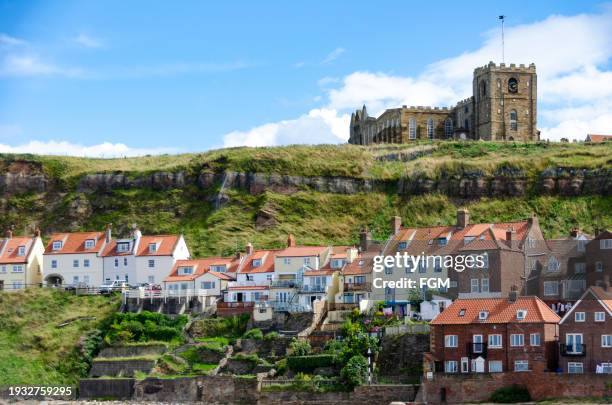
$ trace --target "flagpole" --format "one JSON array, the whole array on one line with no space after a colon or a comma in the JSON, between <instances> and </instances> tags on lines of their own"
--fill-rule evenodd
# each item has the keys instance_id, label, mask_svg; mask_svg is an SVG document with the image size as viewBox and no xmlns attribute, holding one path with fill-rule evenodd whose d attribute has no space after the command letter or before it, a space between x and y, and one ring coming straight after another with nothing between
<instances>
[{"instance_id":1,"label":"flagpole","mask_svg":"<svg viewBox=\"0 0 612 405\"><path fill-rule=\"evenodd\" d=\"M500 15L499 18L501 21L502 39L502 63L505 63L505 52L504 33L504 25L505 17L504 15Z\"/></svg>"}]
</instances>

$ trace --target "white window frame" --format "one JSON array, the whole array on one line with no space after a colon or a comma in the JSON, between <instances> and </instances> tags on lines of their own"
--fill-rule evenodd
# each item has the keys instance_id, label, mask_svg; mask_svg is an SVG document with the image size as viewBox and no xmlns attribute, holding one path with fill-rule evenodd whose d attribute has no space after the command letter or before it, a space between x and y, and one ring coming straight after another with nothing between
<instances>
[{"instance_id":1,"label":"white window frame","mask_svg":"<svg viewBox=\"0 0 612 405\"><path fill-rule=\"evenodd\" d=\"M481 281L481 292L484 293L489 293L489 278L482 278Z\"/></svg>"},{"instance_id":2,"label":"white window frame","mask_svg":"<svg viewBox=\"0 0 612 405\"><path fill-rule=\"evenodd\" d=\"M559 282L557 281L544 281L543 285L544 293L545 296L557 296L559 293ZM550 290L553 285L554 287L554 292Z\"/></svg>"},{"instance_id":3,"label":"white window frame","mask_svg":"<svg viewBox=\"0 0 612 405\"><path fill-rule=\"evenodd\" d=\"M575 317L574 321L577 322L585 322L586 320L586 313L581 311L579 312L575 312Z\"/></svg>"},{"instance_id":4,"label":"white window frame","mask_svg":"<svg viewBox=\"0 0 612 405\"><path fill-rule=\"evenodd\" d=\"M13 265L13 269L12 272L15 273L23 273L23 265Z\"/></svg>"},{"instance_id":5,"label":"white window frame","mask_svg":"<svg viewBox=\"0 0 612 405\"><path fill-rule=\"evenodd\" d=\"M529 361L527 360L515 360L514 363L514 371L517 372L524 372L529 371Z\"/></svg>"},{"instance_id":6,"label":"white window frame","mask_svg":"<svg viewBox=\"0 0 612 405\"><path fill-rule=\"evenodd\" d=\"M116 258L114 260L114 267L117 268L119 267L119 260L120 259Z\"/></svg>"},{"instance_id":7,"label":"white window frame","mask_svg":"<svg viewBox=\"0 0 612 405\"><path fill-rule=\"evenodd\" d=\"M85 241L85 249L93 249L95 246L95 241L92 239L88 239L86 240Z\"/></svg>"},{"instance_id":8,"label":"white window frame","mask_svg":"<svg viewBox=\"0 0 612 405\"><path fill-rule=\"evenodd\" d=\"M601 347L604 348L612 348L612 335L604 334L602 335L601 336Z\"/></svg>"},{"instance_id":9,"label":"white window frame","mask_svg":"<svg viewBox=\"0 0 612 405\"><path fill-rule=\"evenodd\" d=\"M18 246L17 252L17 256L25 256L25 246L21 245L23 246Z\"/></svg>"},{"instance_id":10,"label":"white window frame","mask_svg":"<svg viewBox=\"0 0 612 405\"><path fill-rule=\"evenodd\" d=\"M612 239L601 239L600 242L600 249L612 249Z\"/></svg>"},{"instance_id":11,"label":"white window frame","mask_svg":"<svg viewBox=\"0 0 612 405\"><path fill-rule=\"evenodd\" d=\"M516 314L517 320L524 320L526 318L527 314L527 310L517 310L517 316Z\"/></svg>"},{"instance_id":12,"label":"white window frame","mask_svg":"<svg viewBox=\"0 0 612 405\"><path fill-rule=\"evenodd\" d=\"M83 267L85 268L89 268L90 266L90 260L88 259L84 259L83 262Z\"/></svg>"},{"instance_id":13,"label":"white window frame","mask_svg":"<svg viewBox=\"0 0 612 405\"><path fill-rule=\"evenodd\" d=\"M524 345L524 334L511 334L510 339L510 346L513 347L523 347ZM514 340L516 339L517 341Z\"/></svg>"},{"instance_id":14,"label":"white window frame","mask_svg":"<svg viewBox=\"0 0 612 405\"><path fill-rule=\"evenodd\" d=\"M458 346L458 335L446 335L444 336L445 340L445 347L448 348L457 348Z\"/></svg>"},{"instance_id":15,"label":"white window frame","mask_svg":"<svg viewBox=\"0 0 612 405\"><path fill-rule=\"evenodd\" d=\"M491 349L498 349L503 348L503 342L502 335L500 334L491 334L489 335L488 336L488 348ZM500 344L495 344L497 343L492 340L497 340L498 339Z\"/></svg>"},{"instance_id":16,"label":"white window frame","mask_svg":"<svg viewBox=\"0 0 612 405\"><path fill-rule=\"evenodd\" d=\"M530 346L540 346L541 344L541 337L540 333L531 333L530 336Z\"/></svg>"},{"instance_id":17,"label":"white window frame","mask_svg":"<svg viewBox=\"0 0 612 405\"><path fill-rule=\"evenodd\" d=\"M574 273L577 274L582 274L586 273L586 263L582 262L577 262L574 267L575 269Z\"/></svg>"},{"instance_id":18,"label":"white window frame","mask_svg":"<svg viewBox=\"0 0 612 405\"><path fill-rule=\"evenodd\" d=\"M488 367L489 373L499 373L503 372L503 362L500 360L490 360L488 363ZM497 367L491 367L491 366L493 364ZM499 367L496 366L499 365Z\"/></svg>"},{"instance_id":19,"label":"white window frame","mask_svg":"<svg viewBox=\"0 0 612 405\"><path fill-rule=\"evenodd\" d=\"M75 268L79 268L80 266L80 261L78 259L74 259L73 262L73 263L72 267Z\"/></svg>"},{"instance_id":20,"label":"white window frame","mask_svg":"<svg viewBox=\"0 0 612 405\"><path fill-rule=\"evenodd\" d=\"M148 268L155 268L155 260L153 259L148 259Z\"/></svg>"},{"instance_id":21,"label":"white window frame","mask_svg":"<svg viewBox=\"0 0 612 405\"><path fill-rule=\"evenodd\" d=\"M52 250L54 251L62 249L63 244L62 241L54 241L52 244Z\"/></svg>"},{"instance_id":22,"label":"white window frame","mask_svg":"<svg viewBox=\"0 0 612 405\"><path fill-rule=\"evenodd\" d=\"M58 265L58 264L57 260L53 259L55 260L51 260L51 268L53 269L57 269Z\"/></svg>"},{"instance_id":23,"label":"white window frame","mask_svg":"<svg viewBox=\"0 0 612 405\"><path fill-rule=\"evenodd\" d=\"M471 279L470 282L470 292L473 293L479 293L480 291L479 279Z\"/></svg>"},{"instance_id":24,"label":"white window frame","mask_svg":"<svg viewBox=\"0 0 612 405\"><path fill-rule=\"evenodd\" d=\"M458 362L455 360L451 360L449 361L445 361L445 373L457 373L458 371Z\"/></svg>"},{"instance_id":25,"label":"white window frame","mask_svg":"<svg viewBox=\"0 0 612 405\"><path fill-rule=\"evenodd\" d=\"M599 312L599 311L594 313L594 321L597 322L605 322L606 317L605 316L605 312Z\"/></svg>"},{"instance_id":26,"label":"white window frame","mask_svg":"<svg viewBox=\"0 0 612 405\"><path fill-rule=\"evenodd\" d=\"M416 125L416 119L413 117L412 116L409 120L409 139L413 140L416 139L417 126Z\"/></svg>"},{"instance_id":27,"label":"white window frame","mask_svg":"<svg viewBox=\"0 0 612 405\"><path fill-rule=\"evenodd\" d=\"M148 245L148 249L149 253L154 253L158 251L157 243L149 243Z\"/></svg>"},{"instance_id":28,"label":"white window frame","mask_svg":"<svg viewBox=\"0 0 612 405\"><path fill-rule=\"evenodd\" d=\"M127 242L120 242L118 243L117 244L117 249L116 247L117 252L128 252L129 250L129 243Z\"/></svg>"},{"instance_id":29,"label":"white window frame","mask_svg":"<svg viewBox=\"0 0 612 405\"><path fill-rule=\"evenodd\" d=\"M568 374L583 374L584 372L584 367L582 362L568 362L568 368L567 370Z\"/></svg>"},{"instance_id":30,"label":"white window frame","mask_svg":"<svg viewBox=\"0 0 612 405\"><path fill-rule=\"evenodd\" d=\"M435 123L433 119L433 118L429 117L427 121L427 133L428 139L434 139L434 131Z\"/></svg>"}]
</instances>

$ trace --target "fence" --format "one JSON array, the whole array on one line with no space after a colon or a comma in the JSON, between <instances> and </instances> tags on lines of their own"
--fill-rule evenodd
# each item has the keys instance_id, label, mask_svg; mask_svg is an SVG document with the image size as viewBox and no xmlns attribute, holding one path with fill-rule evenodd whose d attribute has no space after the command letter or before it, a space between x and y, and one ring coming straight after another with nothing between
<instances>
[{"instance_id":1,"label":"fence","mask_svg":"<svg viewBox=\"0 0 612 405\"><path fill-rule=\"evenodd\" d=\"M391 326L386 326L384 329L384 334L390 336L399 335L408 333L413 334L417 334L421 333L424 334L430 332L430 324L403 324L405 325Z\"/></svg>"}]
</instances>

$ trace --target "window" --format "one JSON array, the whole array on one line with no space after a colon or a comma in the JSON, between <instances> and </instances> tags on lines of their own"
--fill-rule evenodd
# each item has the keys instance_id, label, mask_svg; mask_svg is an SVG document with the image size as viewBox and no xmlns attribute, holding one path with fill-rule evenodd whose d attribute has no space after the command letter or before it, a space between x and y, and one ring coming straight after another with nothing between
<instances>
[{"instance_id":1,"label":"window","mask_svg":"<svg viewBox=\"0 0 612 405\"><path fill-rule=\"evenodd\" d=\"M128 274L125 274L124 277L125 282L127 283L129 281Z\"/></svg>"},{"instance_id":2,"label":"window","mask_svg":"<svg viewBox=\"0 0 612 405\"><path fill-rule=\"evenodd\" d=\"M540 341L541 341L539 333L533 333L531 334L530 335L530 346L540 346Z\"/></svg>"},{"instance_id":3,"label":"window","mask_svg":"<svg viewBox=\"0 0 612 405\"><path fill-rule=\"evenodd\" d=\"M461 309L459 312L458 316L461 317L463 317L465 315L466 309Z\"/></svg>"},{"instance_id":4,"label":"window","mask_svg":"<svg viewBox=\"0 0 612 405\"><path fill-rule=\"evenodd\" d=\"M287 265L291 264L291 259L289 258L284 258L284 264Z\"/></svg>"},{"instance_id":5,"label":"window","mask_svg":"<svg viewBox=\"0 0 612 405\"><path fill-rule=\"evenodd\" d=\"M155 253L157 250L157 243L149 243L148 247L149 251L149 253Z\"/></svg>"},{"instance_id":6,"label":"window","mask_svg":"<svg viewBox=\"0 0 612 405\"><path fill-rule=\"evenodd\" d=\"M458 365L457 361L446 361L445 364L445 372L448 373L457 373L458 371Z\"/></svg>"},{"instance_id":7,"label":"window","mask_svg":"<svg viewBox=\"0 0 612 405\"><path fill-rule=\"evenodd\" d=\"M224 265L212 265L211 267L210 265L210 270L213 271L222 273L226 272L226 266Z\"/></svg>"},{"instance_id":8,"label":"window","mask_svg":"<svg viewBox=\"0 0 612 405\"><path fill-rule=\"evenodd\" d=\"M585 251L586 243L588 241L584 240L578 240L577 245L577 251L579 252L583 252Z\"/></svg>"},{"instance_id":9,"label":"window","mask_svg":"<svg viewBox=\"0 0 612 405\"><path fill-rule=\"evenodd\" d=\"M398 249L402 250L407 248L407 242L405 241L403 241L398 244Z\"/></svg>"},{"instance_id":10,"label":"window","mask_svg":"<svg viewBox=\"0 0 612 405\"><path fill-rule=\"evenodd\" d=\"M331 262L331 268L337 269L342 268L342 267L344 264L344 260L342 259L333 259Z\"/></svg>"},{"instance_id":11,"label":"window","mask_svg":"<svg viewBox=\"0 0 612 405\"><path fill-rule=\"evenodd\" d=\"M178 274L181 275L188 275L193 274L193 267L189 266L178 267Z\"/></svg>"},{"instance_id":12,"label":"window","mask_svg":"<svg viewBox=\"0 0 612 405\"><path fill-rule=\"evenodd\" d=\"M489 280L488 278L485 278L481 279L481 292L486 293L490 292L489 291Z\"/></svg>"},{"instance_id":13,"label":"window","mask_svg":"<svg viewBox=\"0 0 612 405\"><path fill-rule=\"evenodd\" d=\"M568 373L573 374L582 374L583 372L583 363L581 362L568 362Z\"/></svg>"},{"instance_id":14,"label":"window","mask_svg":"<svg viewBox=\"0 0 612 405\"><path fill-rule=\"evenodd\" d=\"M461 372L464 373L468 373L469 371L469 359L466 357L462 357L461 360Z\"/></svg>"},{"instance_id":15,"label":"window","mask_svg":"<svg viewBox=\"0 0 612 405\"><path fill-rule=\"evenodd\" d=\"M467 130L469 130L469 120L466 118L464 121L464 128Z\"/></svg>"},{"instance_id":16,"label":"window","mask_svg":"<svg viewBox=\"0 0 612 405\"><path fill-rule=\"evenodd\" d=\"M551 272L555 272L559 271L560 267L560 264L555 257L551 257L548 262L548 271Z\"/></svg>"},{"instance_id":17,"label":"window","mask_svg":"<svg viewBox=\"0 0 612 405\"><path fill-rule=\"evenodd\" d=\"M585 322L585 312L575 312L575 322Z\"/></svg>"},{"instance_id":18,"label":"window","mask_svg":"<svg viewBox=\"0 0 612 405\"><path fill-rule=\"evenodd\" d=\"M149 260L148 261L148 267L150 268L154 268L155 266L155 260L151 259Z\"/></svg>"},{"instance_id":19,"label":"window","mask_svg":"<svg viewBox=\"0 0 612 405\"><path fill-rule=\"evenodd\" d=\"M479 320L486 320L488 317L488 313L489 315L488 311L480 311L479 314Z\"/></svg>"},{"instance_id":20,"label":"window","mask_svg":"<svg viewBox=\"0 0 612 405\"><path fill-rule=\"evenodd\" d=\"M508 81L508 91L511 93L517 93L518 89L518 82L516 78L510 78Z\"/></svg>"},{"instance_id":21,"label":"window","mask_svg":"<svg viewBox=\"0 0 612 405\"><path fill-rule=\"evenodd\" d=\"M602 335L601 338L601 346L607 348L612 347L612 335Z\"/></svg>"},{"instance_id":22,"label":"window","mask_svg":"<svg viewBox=\"0 0 612 405\"><path fill-rule=\"evenodd\" d=\"M272 276L271 274L267 274L266 276L266 280L270 281L272 280Z\"/></svg>"},{"instance_id":23,"label":"window","mask_svg":"<svg viewBox=\"0 0 612 405\"><path fill-rule=\"evenodd\" d=\"M517 118L517 114L516 110L511 110L510 115L510 129L514 131L516 131L518 128Z\"/></svg>"},{"instance_id":24,"label":"window","mask_svg":"<svg viewBox=\"0 0 612 405\"><path fill-rule=\"evenodd\" d=\"M25 256L25 246L19 246L17 250L17 256Z\"/></svg>"},{"instance_id":25,"label":"window","mask_svg":"<svg viewBox=\"0 0 612 405\"><path fill-rule=\"evenodd\" d=\"M13 268L13 273L23 273L23 269L24 269L23 265L14 265Z\"/></svg>"},{"instance_id":26,"label":"window","mask_svg":"<svg viewBox=\"0 0 612 405\"><path fill-rule=\"evenodd\" d=\"M83 267L88 268L90 267L90 260L88 259L84 259L83 263Z\"/></svg>"},{"instance_id":27,"label":"window","mask_svg":"<svg viewBox=\"0 0 612 405\"><path fill-rule=\"evenodd\" d=\"M416 139L416 122L415 118L410 118L409 123L409 139Z\"/></svg>"},{"instance_id":28,"label":"window","mask_svg":"<svg viewBox=\"0 0 612 405\"><path fill-rule=\"evenodd\" d=\"M253 267L260 267L262 264L262 260L260 259L254 259L253 262Z\"/></svg>"},{"instance_id":29,"label":"window","mask_svg":"<svg viewBox=\"0 0 612 405\"><path fill-rule=\"evenodd\" d=\"M546 281L543 283L544 287L544 295L547 296L554 296L558 295L558 291L559 283L556 281Z\"/></svg>"},{"instance_id":30,"label":"window","mask_svg":"<svg viewBox=\"0 0 612 405\"><path fill-rule=\"evenodd\" d=\"M148 283L153 284L155 281L155 277L153 276L148 276Z\"/></svg>"},{"instance_id":31,"label":"window","mask_svg":"<svg viewBox=\"0 0 612 405\"><path fill-rule=\"evenodd\" d=\"M514 371L521 372L525 371L529 371L529 369L528 360L518 360L514 362Z\"/></svg>"},{"instance_id":32,"label":"window","mask_svg":"<svg viewBox=\"0 0 612 405\"><path fill-rule=\"evenodd\" d=\"M568 353L579 354L583 352L583 335L578 333L567 333L566 336L566 350Z\"/></svg>"},{"instance_id":33,"label":"window","mask_svg":"<svg viewBox=\"0 0 612 405\"><path fill-rule=\"evenodd\" d=\"M438 238L437 241L439 246L446 246L448 244L448 240L444 237L442 238Z\"/></svg>"},{"instance_id":34,"label":"window","mask_svg":"<svg viewBox=\"0 0 612 405\"><path fill-rule=\"evenodd\" d=\"M118 243L117 244L117 252L128 252L129 250L129 243L127 242L120 242Z\"/></svg>"},{"instance_id":35,"label":"window","mask_svg":"<svg viewBox=\"0 0 612 405\"><path fill-rule=\"evenodd\" d=\"M454 348L456 348L458 345L458 336L456 335L445 335L445 347Z\"/></svg>"},{"instance_id":36,"label":"window","mask_svg":"<svg viewBox=\"0 0 612 405\"><path fill-rule=\"evenodd\" d=\"M125 267L129 266L128 265L128 258L124 258L123 261L124 268Z\"/></svg>"},{"instance_id":37,"label":"window","mask_svg":"<svg viewBox=\"0 0 612 405\"><path fill-rule=\"evenodd\" d=\"M604 322L605 320L605 312L595 312L594 317L595 322Z\"/></svg>"},{"instance_id":38,"label":"window","mask_svg":"<svg viewBox=\"0 0 612 405\"><path fill-rule=\"evenodd\" d=\"M77 284L79 281L79 277L77 276L73 276L73 284Z\"/></svg>"},{"instance_id":39,"label":"window","mask_svg":"<svg viewBox=\"0 0 612 405\"><path fill-rule=\"evenodd\" d=\"M391 267L385 266L385 273L386 275L390 275L393 274L393 268Z\"/></svg>"},{"instance_id":40,"label":"window","mask_svg":"<svg viewBox=\"0 0 612 405\"><path fill-rule=\"evenodd\" d=\"M119 267L119 260L120 259L116 258L114 260L114 266L115 268Z\"/></svg>"},{"instance_id":41,"label":"window","mask_svg":"<svg viewBox=\"0 0 612 405\"><path fill-rule=\"evenodd\" d=\"M442 272L442 265L441 261L434 261L434 272L438 273Z\"/></svg>"},{"instance_id":42,"label":"window","mask_svg":"<svg viewBox=\"0 0 612 405\"><path fill-rule=\"evenodd\" d=\"M511 346L514 347L519 347L524 346L524 335L522 334L511 334Z\"/></svg>"},{"instance_id":43,"label":"window","mask_svg":"<svg viewBox=\"0 0 612 405\"><path fill-rule=\"evenodd\" d=\"M73 266L74 268L78 268L79 266L79 260L73 260Z\"/></svg>"},{"instance_id":44,"label":"window","mask_svg":"<svg viewBox=\"0 0 612 405\"><path fill-rule=\"evenodd\" d=\"M471 279L471 293L478 293L479 291L479 280L477 279Z\"/></svg>"},{"instance_id":45,"label":"window","mask_svg":"<svg viewBox=\"0 0 612 405\"><path fill-rule=\"evenodd\" d=\"M84 283L87 285L89 285L90 280L90 276L89 275L85 275L84 278Z\"/></svg>"},{"instance_id":46,"label":"window","mask_svg":"<svg viewBox=\"0 0 612 405\"><path fill-rule=\"evenodd\" d=\"M489 268L489 258L487 253L485 253L482 255L483 263L483 270L488 270Z\"/></svg>"},{"instance_id":47,"label":"window","mask_svg":"<svg viewBox=\"0 0 612 405\"><path fill-rule=\"evenodd\" d=\"M306 265L310 265L310 259L311 258L307 257L303 259L303 264Z\"/></svg>"},{"instance_id":48,"label":"window","mask_svg":"<svg viewBox=\"0 0 612 405\"><path fill-rule=\"evenodd\" d=\"M215 282L213 281L203 281L205 282L201 282L201 288L204 289L214 289L215 287Z\"/></svg>"},{"instance_id":49,"label":"window","mask_svg":"<svg viewBox=\"0 0 612 405\"><path fill-rule=\"evenodd\" d=\"M598 272L603 272L603 262L599 261L595 263L595 271Z\"/></svg>"},{"instance_id":50,"label":"window","mask_svg":"<svg viewBox=\"0 0 612 405\"><path fill-rule=\"evenodd\" d=\"M603 239L601 240L600 241L600 249L612 249L612 239Z\"/></svg>"},{"instance_id":51,"label":"window","mask_svg":"<svg viewBox=\"0 0 612 405\"><path fill-rule=\"evenodd\" d=\"M517 320L524 320L526 318L527 314L527 310L517 310Z\"/></svg>"},{"instance_id":52,"label":"window","mask_svg":"<svg viewBox=\"0 0 612 405\"><path fill-rule=\"evenodd\" d=\"M413 263L411 261L407 261L405 269L406 274L409 274L414 272L414 270Z\"/></svg>"},{"instance_id":53,"label":"window","mask_svg":"<svg viewBox=\"0 0 612 405\"><path fill-rule=\"evenodd\" d=\"M429 139L433 139L434 137L434 120L431 118L430 117L427 121L427 134Z\"/></svg>"},{"instance_id":54,"label":"window","mask_svg":"<svg viewBox=\"0 0 612 405\"><path fill-rule=\"evenodd\" d=\"M57 269L58 265L57 260L52 260L51 263L51 268L56 269Z\"/></svg>"},{"instance_id":55,"label":"window","mask_svg":"<svg viewBox=\"0 0 612 405\"><path fill-rule=\"evenodd\" d=\"M85 249L90 249L94 248L95 244L94 240L92 239L89 239L85 240Z\"/></svg>"},{"instance_id":56,"label":"window","mask_svg":"<svg viewBox=\"0 0 612 405\"><path fill-rule=\"evenodd\" d=\"M54 241L52 244L52 250L60 250L62 247L62 241Z\"/></svg>"},{"instance_id":57,"label":"window","mask_svg":"<svg viewBox=\"0 0 612 405\"><path fill-rule=\"evenodd\" d=\"M494 373L503 372L503 365L502 361L489 361L489 371L490 373Z\"/></svg>"},{"instance_id":58,"label":"window","mask_svg":"<svg viewBox=\"0 0 612 405\"><path fill-rule=\"evenodd\" d=\"M584 263L575 263L575 274L582 274L586 273L586 264Z\"/></svg>"},{"instance_id":59,"label":"window","mask_svg":"<svg viewBox=\"0 0 612 405\"><path fill-rule=\"evenodd\" d=\"M483 335L473 335L472 345L472 349L473 353L482 353L483 351Z\"/></svg>"},{"instance_id":60,"label":"window","mask_svg":"<svg viewBox=\"0 0 612 405\"><path fill-rule=\"evenodd\" d=\"M419 273L426 273L427 271L427 265L426 260L421 260L419 263Z\"/></svg>"},{"instance_id":61,"label":"window","mask_svg":"<svg viewBox=\"0 0 612 405\"><path fill-rule=\"evenodd\" d=\"M491 348L502 348L502 335L500 334L493 334L488 336L488 347Z\"/></svg>"},{"instance_id":62,"label":"window","mask_svg":"<svg viewBox=\"0 0 612 405\"><path fill-rule=\"evenodd\" d=\"M445 121L444 127L445 133L446 138L451 138L453 135L453 122L451 118L447 118Z\"/></svg>"},{"instance_id":63,"label":"window","mask_svg":"<svg viewBox=\"0 0 612 405\"><path fill-rule=\"evenodd\" d=\"M13 288L14 290L18 290L23 288L23 282L19 281L14 281L13 284Z\"/></svg>"},{"instance_id":64,"label":"window","mask_svg":"<svg viewBox=\"0 0 612 405\"><path fill-rule=\"evenodd\" d=\"M601 363L601 372L605 374L612 374L612 363Z\"/></svg>"}]
</instances>

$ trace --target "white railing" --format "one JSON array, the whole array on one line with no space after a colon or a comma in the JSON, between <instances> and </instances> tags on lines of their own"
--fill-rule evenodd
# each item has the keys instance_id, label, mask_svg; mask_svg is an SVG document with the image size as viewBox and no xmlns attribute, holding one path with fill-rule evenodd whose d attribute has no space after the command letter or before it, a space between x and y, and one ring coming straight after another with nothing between
<instances>
[{"instance_id":1,"label":"white railing","mask_svg":"<svg viewBox=\"0 0 612 405\"><path fill-rule=\"evenodd\" d=\"M161 299L172 298L183 298L204 297L208 296L206 289L176 289L154 290L136 289L138 290L132 290L124 291L123 294L124 298L149 299L153 299L157 298Z\"/></svg>"},{"instance_id":2,"label":"white railing","mask_svg":"<svg viewBox=\"0 0 612 405\"><path fill-rule=\"evenodd\" d=\"M260 286L270 286L271 282L271 280L254 281L249 280L247 281L234 281L228 282L228 287L241 287Z\"/></svg>"}]
</instances>

